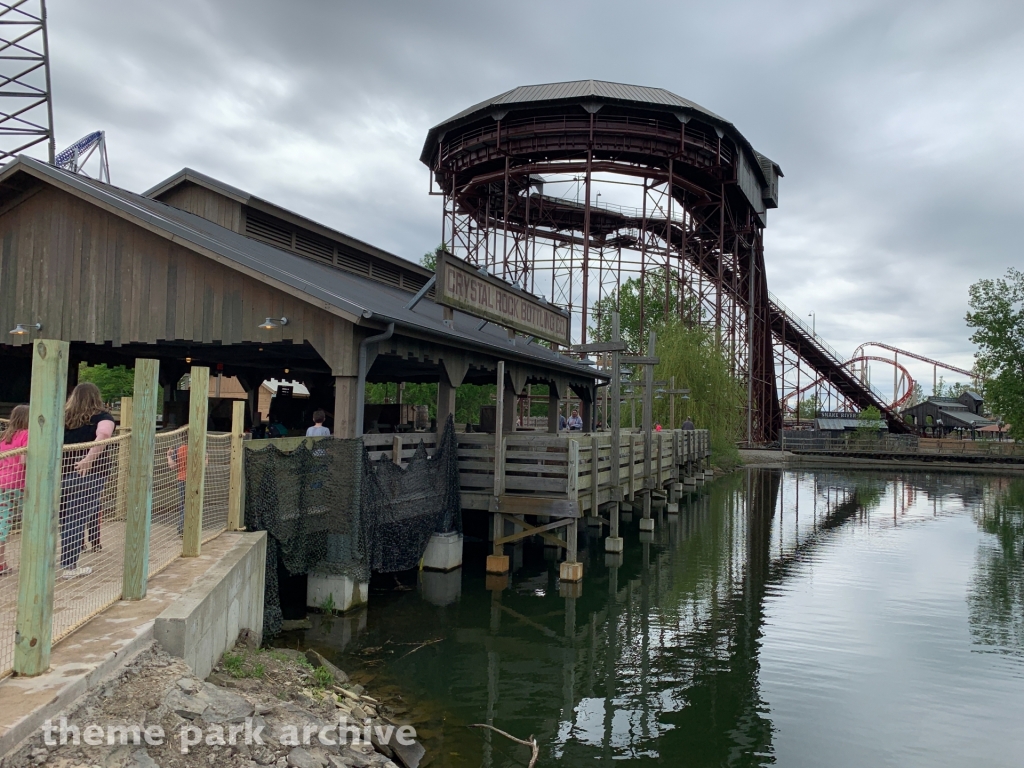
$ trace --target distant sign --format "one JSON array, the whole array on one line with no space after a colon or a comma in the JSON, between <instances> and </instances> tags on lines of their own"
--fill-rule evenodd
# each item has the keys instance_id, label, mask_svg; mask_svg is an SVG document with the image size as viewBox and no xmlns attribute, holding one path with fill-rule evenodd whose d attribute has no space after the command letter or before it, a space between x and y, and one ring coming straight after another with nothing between
<instances>
[{"instance_id":1,"label":"distant sign","mask_svg":"<svg viewBox=\"0 0 1024 768\"><path fill-rule=\"evenodd\" d=\"M438 255L435 291L436 302L517 331L564 346L569 346L569 315L526 292L518 290L498 278L482 273L478 269L447 253Z\"/></svg>"}]
</instances>

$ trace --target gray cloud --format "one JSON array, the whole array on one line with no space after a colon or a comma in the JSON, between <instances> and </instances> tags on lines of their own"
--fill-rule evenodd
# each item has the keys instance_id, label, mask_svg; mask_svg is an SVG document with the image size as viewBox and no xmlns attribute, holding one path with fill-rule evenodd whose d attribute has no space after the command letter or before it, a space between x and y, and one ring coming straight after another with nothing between
<instances>
[{"instance_id":1,"label":"gray cloud","mask_svg":"<svg viewBox=\"0 0 1024 768\"><path fill-rule=\"evenodd\" d=\"M781 207L770 215L766 249L772 290L802 315L815 309L819 329L842 353L869 339L882 340L969 367L972 355L964 320L967 285L1021 263L1016 231L1024 190L1016 177L1024 159L1024 7L1018 3L852 2L642 2L395 3L187 0L171 3L51 0L49 8L58 145L98 128L107 131L114 182L139 191L187 164L414 260L440 238L440 202L427 195L427 173L417 159L427 128L471 104L519 84L592 78L663 86L731 119L753 144L782 165Z\"/></svg>"}]
</instances>

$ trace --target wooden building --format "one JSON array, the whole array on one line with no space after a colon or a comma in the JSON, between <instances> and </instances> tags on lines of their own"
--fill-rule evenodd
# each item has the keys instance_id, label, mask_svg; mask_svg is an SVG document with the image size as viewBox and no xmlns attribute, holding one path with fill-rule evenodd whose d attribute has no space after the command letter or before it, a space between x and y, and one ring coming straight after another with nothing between
<instances>
[{"instance_id":1,"label":"wooden building","mask_svg":"<svg viewBox=\"0 0 1024 768\"><path fill-rule=\"evenodd\" d=\"M591 419L600 374L574 359L458 311L448 315L428 294L412 307L410 301L432 276L431 271L187 168L142 195L66 172L23 156L0 171L0 367L0 401L15 402L28 399L30 358L27 345L36 337L70 341L73 372L78 362L132 365L136 357L158 358L166 401L175 397L174 385L191 365L209 365L212 374L237 377L249 397L251 414L256 411L259 385L267 379L298 380L310 390L310 405L328 410L335 435L354 436L360 429L359 409L365 382L438 382L438 422L453 411L456 386L495 383L499 360L505 362L505 430L514 430L514 401L531 384L549 384L554 414L570 388L582 399Z\"/></svg>"}]
</instances>

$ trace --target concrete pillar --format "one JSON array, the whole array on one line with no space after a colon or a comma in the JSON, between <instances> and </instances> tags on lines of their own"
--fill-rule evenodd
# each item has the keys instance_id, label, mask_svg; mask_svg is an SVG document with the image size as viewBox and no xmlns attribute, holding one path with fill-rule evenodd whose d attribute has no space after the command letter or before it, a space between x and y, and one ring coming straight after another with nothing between
<instances>
[{"instance_id":1,"label":"concrete pillar","mask_svg":"<svg viewBox=\"0 0 1024 768\"><path fill-rule=\"evenodd\" d=\"M463 562L463 536L454 531L442 534L434 533L429 540L423 558L422 564L424 569L447 572L461 567Z\"/></svg>"},{"instance_id":2,"label":"concrete pillar","mask_svg":"<svg viewBox=\"0 0 1024 768\"><path fill-rule=\"evenodd\" d=\"M344 612L367 603L368 599L368 583L357 583L347 576L314 572L309 572L307 579L307 606L313 608L322 608L329 603L335 611Z\"/></svg>"}]
</instances>

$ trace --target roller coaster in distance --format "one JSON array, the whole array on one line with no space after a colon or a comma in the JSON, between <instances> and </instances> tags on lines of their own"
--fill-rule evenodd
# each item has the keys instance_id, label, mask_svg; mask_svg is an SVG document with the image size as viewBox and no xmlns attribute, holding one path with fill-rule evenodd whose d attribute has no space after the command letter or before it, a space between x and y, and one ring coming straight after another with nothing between
<instances>
[{"instance_id":1,"label":"roller coaster in distance","mask_svg":"<svg viewBox=\"0 0 1024 768\"><path fill-rule=\"evenodd\" d=\"M882 395L871 385L868 373L868 362L879 362L892 366L894 371L892 397L886 399L886 405L891 411L896 411L909 404L914 392L916 382L907 367L899 361L900 356L928 364L933 366L933 393L938 391L938 370L952 371L967 377L976 388L981 378L977 373L884 343L871 341L860 344L855 350L853 356L842 363L842 367L855 374L861 382L863 386L871 390L881 399ZM795 413L803 396L814 393L816 403L819 399L817 393L825 382L825 377L818 377L802 387L794 388L783 396L783 408L785 413ZM893 352L893 358L884 357L877 355L866 354L865 350L870 347L876 347Z\"/></svg>"},{"instance_id":2,"label":"roller coaster in distance","mask_svg":"<svg viewBox=\"0 0 1024 768\"><path fill-rule=\"evenodd\" d=\"M732 374L747 384L746 443L767 445L781 439L784 403L810 379L836 403L851 409L877 406L893 432L910 431L888 399L864 381L840 355L768 290L763 237L769 210L778 206L780 166L756 150L731 122L701 106L664 89L589 80L518 87L463 110L428 131L420 158L430 171L430 193L442 197L442 242L449 252L549 300L570 312L572 343L586 343L618 308L625 286L638 292L640 328L650 316L677 317L684 323L709 327L729 360Z\"/></svg>"}]
</instances>

